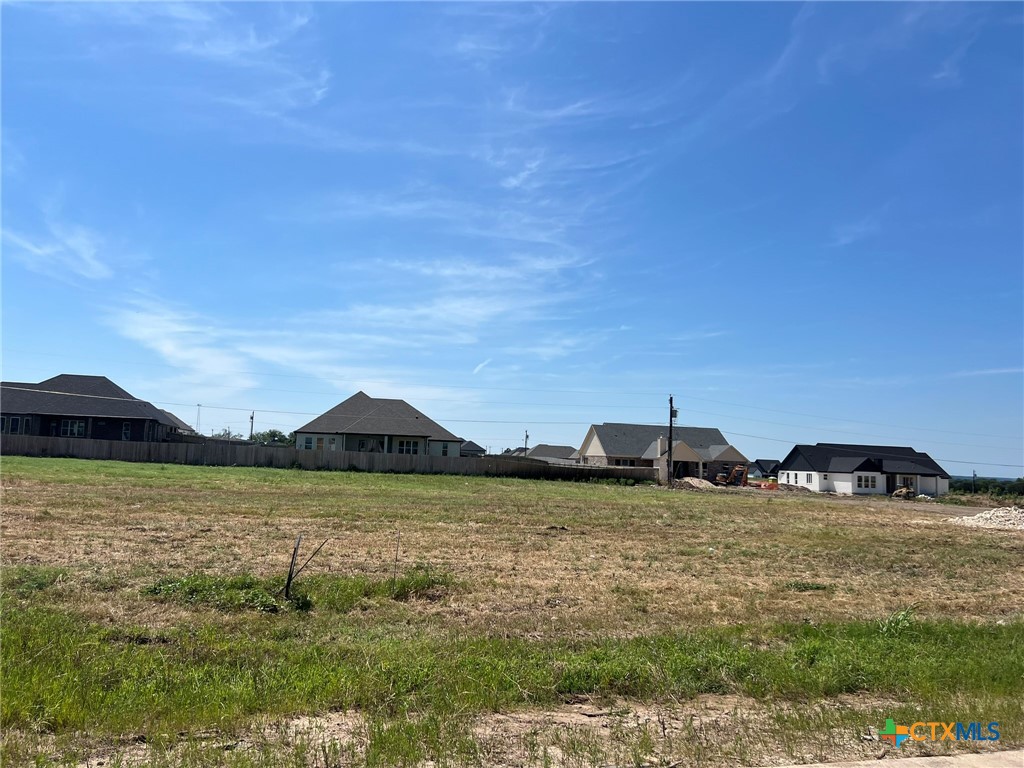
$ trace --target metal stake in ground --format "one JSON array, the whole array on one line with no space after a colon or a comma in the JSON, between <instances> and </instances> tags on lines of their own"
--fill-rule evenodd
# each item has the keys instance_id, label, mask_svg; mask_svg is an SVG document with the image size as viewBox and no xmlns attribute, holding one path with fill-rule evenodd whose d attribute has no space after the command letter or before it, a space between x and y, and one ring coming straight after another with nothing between
<instances>
[{"instance_id":1,"label":"metal stake in ground","mask_svg":"<svg viewBox=\"0 0 1024 768\"><path fill-rule=\"evenodd\" d=\"M296 563L298 554L302 539L301 533L296 540L292 555L284 592L286 601L290 599L290 589L294 576Z\"/></svg>"},{"instance_id":2,"label":"metal stake in ground","mask_svg":"<svg viewBox=\"0 0 1024 768\"><path fill-rule=\"evenodd\" d=\"M400 530L397 531L395 556L393 573L392 588L394 592L397 582L397 574L399 557L400 539Z\"/></svg>"}]
</instances>

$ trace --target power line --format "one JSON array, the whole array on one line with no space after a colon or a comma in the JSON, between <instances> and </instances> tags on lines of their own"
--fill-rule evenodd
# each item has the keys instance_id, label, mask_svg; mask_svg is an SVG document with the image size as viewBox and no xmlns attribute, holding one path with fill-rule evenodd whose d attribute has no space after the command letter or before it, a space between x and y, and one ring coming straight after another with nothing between
<instances>
[{"instance_id":1,"label":"power line","mask_svg":"<svg viewBox=\"0 0 1024 768\"><path fill-rule=\"evenodd\" d=\"M687 399L761 411L768 410L773 412L835 422L872 425L896 429L1019 441L1023 437L938 429L870 421L859 419L845 419L822 415L727 401L687 394ZM564 389L480 386L468 385L418 383L423 387L439 389L455 389L479 391L501 391L574 395L585 394L655 397L661 398L664 393L653 391L625 391L610 393L606 390L582 389ZM226 375L243 375L323 381L324 377L301 374L272 373L261 371L221 371ZM659 410L659 406L605 405L572 403L568 404L550 404L551 407L566 407L621 408ZM359 378L332 378L332 380L352 384L375 384L383 386L394 386L395 381L382 381ZM142 363L135 361L117 361L121 364L134 365L156 366L185 371L190 370L184 366L167 363ZM263 389L258 391L277 391L297 394L328 395L336 396L337 392L321 392L301 390ZM66 354L52 353L14 348L15 350L38 355L67 358ZM417 401L458 403L458 401L446 398L418 397ZM513 405L513 403L477 401L481 404ZM280 411L268 411L298 415L320 415ZM522 405L534 406L549 405L531 403ZM802 425L786 425L801 428L810 428ZM693 392L684 388L681 392ZM706 415L721 415L710 413ZM784 424L780 422L765 422Z\"/></svg>"},{"instance_id":2,"label":"power line","mask_svg":"<svg viewBox=\"0 0 1024 768\"><path fill-rule=\"evenodd\" d=\"M97 399L146 403L136 398L124 398L81 394L3 385L3 389ZM225 410L250 412L255 410L264 413L309 416L321 416L317 413L282 411L204 405L203 407ZM526 420L444 419L451 423L522 425ZM784 439L720 430L725 434L796 445L805 444L798 440ZM961 464L1017 468L1024 467L1023 465L947 459L942 457L936 461ZM529 424L588 426L593 422L565 421L538 421L530 419ZM163 405L184 406L191 407L191 404L162 401L151 401ZM393 419L415 421L417 417L392 417ZM900 458L906 458L896 454L877 454ZM646 424L643 426L662 426L658 424Z\"/></svg>"}]
</instances>

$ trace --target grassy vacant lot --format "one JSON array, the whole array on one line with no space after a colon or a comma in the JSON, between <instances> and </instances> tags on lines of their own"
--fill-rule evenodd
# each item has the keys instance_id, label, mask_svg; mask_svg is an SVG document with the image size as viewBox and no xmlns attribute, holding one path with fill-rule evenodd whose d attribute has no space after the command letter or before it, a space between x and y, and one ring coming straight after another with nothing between
<instances>
[{"instance_id":1,"label":"grassy vacant lot","mask_svg":"<svg viewBox=\"0 0 1024 768\"><path fill-rule=\"evenodd\" d=\"M890 717L905 725L917 720L1001 722L1000 743L907 743L898 755L1024 746L1024 534L949 526L950 507L750 491L690 493L653 488L490 479L146 465L6 457L3 462L2 764L318 766L361 765L762 765L818 759L877 757L886 748L870 736ZM304 553L330 539L296 583L291 601L280 593L295 537L305 534Z\"/></svg>"}]
</instances>

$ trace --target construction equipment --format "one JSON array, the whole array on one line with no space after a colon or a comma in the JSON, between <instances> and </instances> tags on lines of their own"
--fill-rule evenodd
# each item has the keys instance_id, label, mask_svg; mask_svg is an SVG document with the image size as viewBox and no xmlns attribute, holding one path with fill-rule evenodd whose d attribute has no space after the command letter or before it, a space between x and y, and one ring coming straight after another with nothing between
<instances>
[{"instance_id":1,"label":"construction equipment","mask_svg":"<svg viewBox=\"0 0 1024 768\"><path fill-rule=\"evenodd\" d=\"M744 464L735 464L728 473L722 472L717 474L714 481L716 485L735 486L747 486L748 482L748 467Z\"/></svg>"}]
</instances>

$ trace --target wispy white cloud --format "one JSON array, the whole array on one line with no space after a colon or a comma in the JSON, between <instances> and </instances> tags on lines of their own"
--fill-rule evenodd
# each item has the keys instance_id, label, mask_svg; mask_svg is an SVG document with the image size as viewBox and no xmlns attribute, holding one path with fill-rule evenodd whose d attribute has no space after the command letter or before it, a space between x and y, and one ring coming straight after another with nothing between
<instances>
[{"instance_id":1,"label":"wispy white cloud","mask_svg":"<svg viewBox=\"0 0 1024 768\"><path fill-rule=\"evenodd\" d=\"M545 42L547 24L556 8L550 5L478 4L459 4L445 9L448 24L438 32L437 37L440 41L436 49L438 55L455 57L481 70L486 70L495 62L504 57L536 52Z\"/></svg>"},{"instance_id":2,"label":"wispy white cloud","mask_svg":"<svg viewBox=\"0 0 1024 768\"><path fill-rule=\"evenodd\" d=\"M835 226L832 237L828 244L832 247L844 247L877 235L881 232L881 222L876 216L869 216L858 221Z\"/></svg>"},{"instance_id":3,"label":"wispy white cloud","mask_svg":"<svg viewBox=\"0 0 1024 768\"><path fill-rule=\"evenodd\" d=\"M492 362L492 358L488 358L473 368L472 374L475 375L479 373L487 366Z\"/></svg>"},{"instance_id":4,"label":"wispy white cloud","mask_svg":"<svg viewBox=\"0 0 1024 768\"><path fill-rule=\"evenodd\" d=\"M48 221L46 227L46 234L29 236L6 228L2 232L3 240L11 246L6 252L32 270L63 280L78 278L93 280L107 279L113 276L113 269L100 255L103 244L102 238L94 231L82 226L55 221Z\"/></svg>"},{"instance_id":5,"label":"wispy white cloud","mask_svg":"<svg viewBox=\"0 0 1024 768\"><path fill-rule=\"evenodd\" d=\"M681 334L676 334L670 337L669 341L676 343L680 343L687 344L717 338L731 334L731 331L725 330L701 330L699 331L694 331Z\"/></svg>"},{"instance_id":6,"label":"wispy white cloud","mask_svg":"<svg viewBox=\"0 0 1024 768\"><path fill-rule=\"evenodd\" d=\"M461 199L448 192L429 188L412 188L400 192L388 194L359 194L354 192L330 195L305 204L293 215L297 218L329 219L403 219L435 222L447 233L469 238L523 242L572 249L567 230L582 225L581 213L569 210L568 206L491 204Z\"/></svg>"},{"instance_id":7,"label":"wispy white cloud","mask_svg":"<svg viewBox=\"0 0 1024 768\"><path fill-rule=\"evenodd\" d=\"M969 50L980 34L976 32L966 40L961 43L943 62L940 68L932 74L932 80L938 85L949 87L955 87L962 84L961 66Z\"/></svg>"},{"instance_id":8,"label":"wispy white cloud","mask_svg":"<svg viewBox=\"0 0 1024 768\"><path fill-rule=\"evenodd\" d=\"M894 200L890 200L857 220L836 225L833 229L831 238L828 243L829 247L842 248L879 235L883 230L883 222L894 204Z\"/></svg>"},{"instance_id":9,"label":"wispy white cloud","mask_svg":"<svg viewBox=\"0 0 1024 768\"><path fill-rule=\"evenodd\" d=\"M947 374L948 378L974 377L985 376L1008 375L1017 375L1024 374L1024 368L1020 367L1009 367L1007 368L997 368L970 370L960 371Z\"/></svg>"},{"instance_id":10,"label":"wispy white cloud","mask_svg":"<svg viewBox=\"0 0 1024 768\"><path fill-rule=\"evenodd\" d=\"M134 28L137 41L133 44L162 54L194 61L235 73L234 77L203 78L198 89L207 101L237 108L264 118L314 106L326 98L332 74L320 57L303 38L303 31L313 38L309 6L290 3L283 7L260 9L260 13L238 13L232 4L147 2L143 3L82 3L58 11L61 22L78 25L98 23L115 24ZM125 46L95 47L91 52L96 56L124 54Z\"/></svg>"},{"instance_id":11,"label":"wispy white cloud","mask_svg":"<svg viewBox=\"0 0 1024 768\"><path fill-rule=\"evenodd\" d=\"M831 85L836 75L845 72L861 72L893 53L905 50L923 35L961 35L966 28L971 39L951 63L954 67L970 46L980 24L984 23L986 12L981 4L932 3L914 3L903 5L895 5L883 22L868 28L841 32L824 43L824 49L818 53L816 62L818 79L821 84Z\"/></svg>"},{"instance_id":12,"label":"wispy white cloud","mask_svg":"<svg viewBox=\"0 0 1024 768\"><path fill-rule=\"evenodd\" d=\"M423 378L443 380L445 371L432 372L410 359L407 364L396 364L392 342L400 345L399 334L374 334L309 330L308 318L269 318L266 328L245 327L149 296L140 295L105 311L104 322L118 334L157 354L174 372L164 378L155 373L149 385L155 400L193 400L207 405L235 403L243 393L248 404L275 390L263 375L294 375L318 379L338 392L337 400L360 389L376 397L397 397L415 402L417 398L441 400L468 405L475 399L474 393L415 383ZM325 409L338 401L328 393L321 407ZM281 397L273 397L262 410L269 413ZM289 322L303 327L303 334L288 329ZM430 347L436 350L445 340L437 339ZM334 327L324 322L324 329ZM305 417L291 415L292 420Z\"/></svg>"},{"instance_id":13,"label":"wispy white cloud","mask_svg":"<svg viewBox=\"0 0 1024 768\"><path fill-rule=\"evenodd\" d=\"M107 325L124 338L129 339L154 352L179 371L166 386L170 390L174 386L186 389L195 397L228 397L234 392L240 392L253 388L256 384L255 378L246 374L248 358L233 348L225 333L218 327L216 322L193 311L175 307L148 296L139 296L106 311L104 319Z\"/></svg>"}]
</instances>

